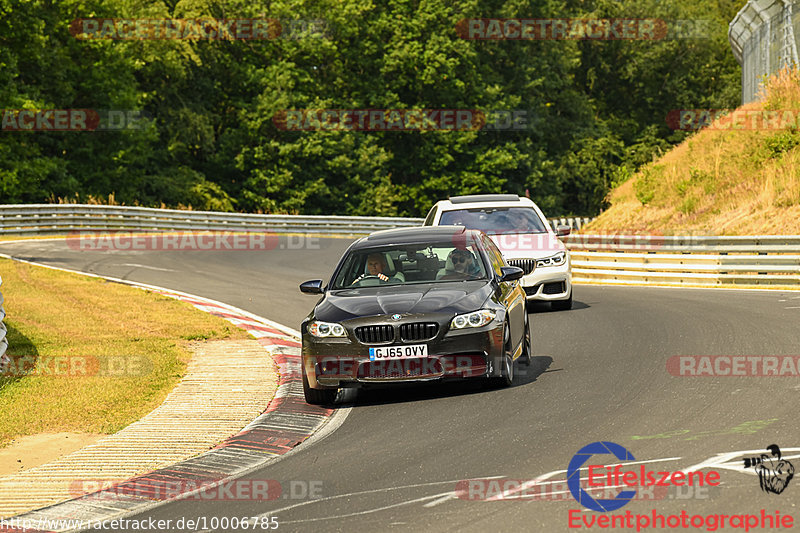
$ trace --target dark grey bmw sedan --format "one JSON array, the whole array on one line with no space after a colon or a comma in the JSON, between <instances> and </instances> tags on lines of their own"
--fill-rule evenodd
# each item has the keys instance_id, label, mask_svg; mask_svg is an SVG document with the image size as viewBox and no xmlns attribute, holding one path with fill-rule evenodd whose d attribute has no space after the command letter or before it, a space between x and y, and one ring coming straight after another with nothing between
<instances>
[{"instance_id":1,"label":"dark grey bmw sedan","mask_svg":"<svg viewBox=\"0 0 800 533\"><path fill-rule=\"evenodd\" d=\"M302 376L306 402L313 404L332 404L340 387L356 387L366 383L439 380L451 378L484 378L501 386L513 383L515 361L530 364L531 344L524 292L518 281L524 273L520 268L508 266L498 248L484 233L459 226L436 226L380 231L358 240L344 252L327 286L323 280L308 281L300 285L301 292L323 296L301 325L302 341Z\"/></svg>"}]
</instances>

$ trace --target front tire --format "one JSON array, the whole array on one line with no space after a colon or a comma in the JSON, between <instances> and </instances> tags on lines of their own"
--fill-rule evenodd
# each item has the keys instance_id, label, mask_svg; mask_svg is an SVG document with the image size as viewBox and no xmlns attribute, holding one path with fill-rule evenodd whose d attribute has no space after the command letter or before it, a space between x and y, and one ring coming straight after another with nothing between
<instances>
[{"instance_id":1,"label":"front tire","mask_svg":"<svg viewBox=\"0 0 800 533\"><path fill-rule=\"evenodd\" d=\"M490 377L490 384L497 388L504 388L512 385L514 376L514 364L510 332L507 323L504 330L503 366L501 370L501 377Z\"/></svg>"},{"instance_id":2,"label":"front tire","mask_svg":"<svg viewBox=\"0 0 800 533\"><path fill-rule=\"evenodd\" d=\"M529 319L526 312L524 323L525 333L523 341L523 350L519 360L523 364L527 366L531 365L532 359L532 346Z\"/></svg>"},{"instance_id":3,"label":"front tire","mask_svg":"<svg viewBox=\"0 0 800 533\"><path fill-rule=\"evenodd\" d=\"M306 403L313 405L330 405L334 403L338 390L339 389L314 389L310 387L306 374L305 369L303 369L302 372L303 390Z\"/></svg>"}]
</instances>

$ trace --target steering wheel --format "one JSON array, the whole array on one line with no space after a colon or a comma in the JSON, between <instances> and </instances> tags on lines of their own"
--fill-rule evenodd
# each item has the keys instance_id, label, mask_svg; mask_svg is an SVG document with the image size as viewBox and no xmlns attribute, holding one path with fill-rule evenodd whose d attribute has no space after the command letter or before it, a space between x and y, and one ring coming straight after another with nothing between
<instances>
[{"instance_id":1,"label":"steering wheel","mask_svg":"<svg viewBox=\"0 0 800 533\"><path fill-rule=\"evenodd\" d=\"M369 274L359 278L359 279L353 282L352 286L361 286L361 283L366 280L376 279L380 282L387 282L383 280L377 275L373 275Z\"/></svg>"}]
</instances>

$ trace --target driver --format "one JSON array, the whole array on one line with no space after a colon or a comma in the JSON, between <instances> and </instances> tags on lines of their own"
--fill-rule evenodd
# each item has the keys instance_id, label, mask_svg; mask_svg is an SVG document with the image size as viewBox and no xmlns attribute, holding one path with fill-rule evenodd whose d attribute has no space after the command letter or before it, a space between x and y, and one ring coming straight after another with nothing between
<instances>
[{"instance_id":1,"label":"driver","mask_svg":"<svg viewBox=\"0 0 800 533\"><path fill-rule=\"evenodd\" d=\"M509 223L514 230L524 230L528 228L528 220L525 215L521 213L519 209L511 208L508 213L507 218Z\"/></svg>"},{"instance_id":2,"label":"driver","mask_svg":"<svg viewBox=\"0 0 800 533\"><path fill-rule=\"evenodd\" d=\"M366 272L354 280L353 284L357 283L369 276L373 276L382 281L388 281L389 277L383 272L387 270L386 261L383 254L377 253L368 254L366 266L367 272Z\"/></svg>"}]
</instances>

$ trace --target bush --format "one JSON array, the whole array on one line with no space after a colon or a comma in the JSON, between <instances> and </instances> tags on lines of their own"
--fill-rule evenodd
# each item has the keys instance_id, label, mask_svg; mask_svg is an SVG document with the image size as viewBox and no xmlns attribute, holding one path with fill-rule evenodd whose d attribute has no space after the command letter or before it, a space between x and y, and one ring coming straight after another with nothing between
<instances>
[{"instance_id":1,"label":"bush","mask_svg":"<svg viewBox=\"0 0 800 533\"><path fill-rule=\"evenodd\" d=\"M800 134L794 129L766 138L764 144L765 154L766 158L774 159L791 150L800 143Z\"/></svg>"},{"instance_id":2,"label":"bush","mask_svg":"<svg viewBox=\"0 0 800 533\"><path fill-rule=\"evenodd\" d=\"M663 165L652 165L644 168L634 184L636 198L645 206L652 201L655 196L656 188L656 183L658 179L663 177Z\"/></svg>"},{"instance_id":3,"label":"bush","mask_svg":"<svg viewBox=\"0 0 800 533\"><path fill-rule=\"evenodd\" d=\"M697 202L697 198L692 196L687 198L683 201L679 207L679 211L687 215L692 213L696 210L698 201Z\"/></svg>"}]
</instances>

